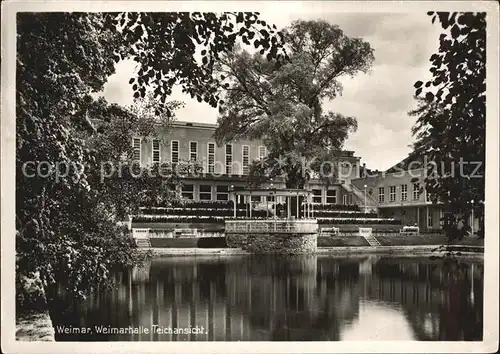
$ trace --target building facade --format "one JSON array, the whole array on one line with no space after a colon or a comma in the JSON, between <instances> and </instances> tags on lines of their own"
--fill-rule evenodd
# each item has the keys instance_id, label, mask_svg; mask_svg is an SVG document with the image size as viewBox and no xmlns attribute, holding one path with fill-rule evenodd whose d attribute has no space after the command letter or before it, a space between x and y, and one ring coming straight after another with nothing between
<instances>
[{"instance_id":1,"label":"building facade","mask_svg":"<svg viewBox=\"0 0 500 354\"><path fill-rule=\"evenodd\" d=\"M184 199L194 201L229 201L230 191L244 189L248 183L248 175L252 162L263 159L268 153L263 140L243 140L233 141L223 146L218 146L213 136L217 126L212 124L177 121L173 123L167 134L156 139L133 136L134 158L144 166L156 163L178 163L182 161L197 164L201 171L197 176L186 176L178 190ZM328 185L316 175L307 182L305 188L312 191L312 202L316 204L347 205L357 205L366 212L376 212L381 217L387 217L402 220L403 225L418 225L421 230L436 230L441 228L442 207L429 201L424 186L424 168L390 170L366 177L361 175L360 157L356 157L352 151L344 151L339 166L339 181ZM277 179L261 187L285 188L285 182ZM247 201L241 196L239 202ZM260 202L266 203L264 196Z\"/></svg>"},{"instance_id":2,"label":"building facade","mask_svg":"<svg viewBox=\"0 0 500 354\"><path fill-rule=\"evenodd\" d=\"M360 189L366 190L366 192L376 203L379 215L382 217L391 217L397 219L402 220L403 225L415 225L419 226L420 230L437 230L441 229L441 220L443 215L442 206L439 204L433 204L428 197L424 185L425 172L424 169L413 169L411 170L402 170L394 172L383 172L379 173L375 176L369 176L353 180L352 183Z\"/></svg>"},{"instance_id":3,"label":"building facade","mask_svg":"<svg viewBox=\"0 0 500 354\"><path fill-rule=\"evenodd\" d=\"M218 146L213 136L217 126L212 124L176 121L166 135L154 139L137 136L132 138L132 145L134 149L134 160L139 161L142 166L158 163L196 162L202 171L195 177L191 176L184 179L180 192L184 198L194 201L228 201L230 189L236 190L245 188L251 163L265 157L268 152L262 140L243 140L233 141L223 146ZM340 167L342 179L328 186L316 176L310 179L306 185L314 194L312 202L319 204L341 204L352 205L358 203L359 199L349 187L351 180L359 178L360 170L360 158L355 156L353 151L344 151ZM266 186L278 188L284 188L284 182L278 179Z\"/></svg>"}]
</instances>

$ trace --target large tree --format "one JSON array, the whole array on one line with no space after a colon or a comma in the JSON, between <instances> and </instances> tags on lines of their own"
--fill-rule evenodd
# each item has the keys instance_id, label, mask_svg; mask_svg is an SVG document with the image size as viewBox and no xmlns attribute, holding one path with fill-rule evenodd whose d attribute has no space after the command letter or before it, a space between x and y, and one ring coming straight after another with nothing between
<instances>
[{"instance_id":1,"label":"large tree","mask_svg":"<svg viewBox=\"0 0 500 354\"><path fill-rule=\"evenodd\" d=\"M415 153L426 158L429 163L427 167L426 187L429 195L434 202L441 201L444 205L444 227L450 239L457 237L462 238L470 229L470 217L473 207L476 216L481 219L479 234L484 233L485 161L485 120L486 98L486 13L470 13L428 12L433 24L437 20L444 30L440 37L439 51L430 56L432 79L426 82L418 81L414 84L418 98L418 107L409 114L418 117L412 132L416 138Z\"/></svg>"},{"instance_id":2,"label":"large tree","mask_svg":"<svg viewBox=\"0 0 500 354\"><path fill-rule=\"evenodd\" d=\"M47 13L17 13L16 137L16 226L18 238L16 244L18 274L39 273L45 286L51 288L58 283L74 294L82 295L92 287L103 282L113 266L131 264L136 260L133 244L116 226L114 218L124 213L123 201L140 201L142 197L151 199L160 191L153 183L140 185L151 190L137 193L138 183L131 183L130 175L118 185L102 181L101 165L105 162L117 162L131 140L124 131L140 123L144 130L148 127L144 119L138 121L133 112L101 101L95 103L89 94L102 90L117 61L132 58L140 64L140 71L130 80L136 99L147 97L147 87L151 90L158 102L157 114L171 117L176 106L166 101L173 85L180 84L185 91L213 105L218 103L217 93L212 88L218 80L212 77L212 64L222 52L232 50L239 37L244 43L248 34L261 37L261 45L274 59L280 56L281 39L268 24L262 22L255 13ZM91 121L104 115L104 123L95 128Z\"/></svg>"},{"instance_id":3,"label":"large tree","mask_svg":"<svg viewBox=\"0 0 500 354\"><path fill-rule=\"evenodd\" d=\"M336 98L342 91L340 78L368 71L374 59L373 50L368 43L359 38L347 37L339 27L323 21L297 21L283 31L290 61L278 66L261 51L251 54L245 51L236 50L222 58L218 70L225 91L224 103L221 107L216 137L219 144L242 138L263 138L269 152L267 159L253 165L251 171L252 179L261 181L278 176L284 176L287 187L301 188L310 176L312 171L319 172L323 161L335 162L349 133L357 128L356 119L332 112L325 112L322 108L324 101ZM323 172L334 177L331 164L323 165Z\"/></svg>"}]
</instances>

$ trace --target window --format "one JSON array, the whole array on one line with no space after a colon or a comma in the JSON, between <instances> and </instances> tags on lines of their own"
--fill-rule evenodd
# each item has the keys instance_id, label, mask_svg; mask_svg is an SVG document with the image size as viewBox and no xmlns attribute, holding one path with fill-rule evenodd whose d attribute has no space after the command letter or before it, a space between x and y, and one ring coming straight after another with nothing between
<instances>
[{"instance_id":1,"label":"window","mask_svg":"<svg viewBox=\"0 0 500 354\"><path fill-rule=\"evenodd\" d=\"M212 200L212 186L210 185L200 185L199 199L202 200L208 200L208 201Z\"/></svg>"},{"instance_id":2,"label":"window","mask_svg":"<svg viewBox=\"0 0 500 354\"><path fill-rule=\"evenodd\" d=\"M136 161L141 161L141 138L133 138L132 142L133 152L133 160Z\"/></svg>"},{"instance_id":3,"label":"window","mask_svg":"<svg viewBox=\"0 0 500 354\"><path fill-rule=\"evenodd\" d=\"M336 190L327 190L327 203L330 204L336 204L337 202Z\"/></svg>"},{"instance_id":4,"label":"window","mask_svg":"<svg viewBox=\"0 0 500 354\"><path fill-rule=\"evenodd\" d=\"M406 201L408 198L408 188L407 184L403 184L402 186L401 184L401 201Z\"/></svg>"},{"instance_id":5,"label":"window","mask_svg":"<svg viewBox=\"0 0 500 354\"><path fill-rule=\"evenodd\" d=\"M429 210L428 215L427 222L427 226L428 228L432 228L433 226L433 215L431 210Z\"/></svg>"},{"instance_id":6,"label":"window","mask_svg":"<svg viewBox=\"0 0 500 354\"><path fill-rule=\"evenodd\" d=\"M182 197L188 199L193 200L194 198L194 185L192 184L187 184L182 186Z\"/></svg>"},{"instance_id":7,"label":"window","mask_svg":"<svg viewBox=\"0 0 500 354\"><path fill-rule=\"evenodd\" d=\"M171 143L171 163L177 163L179 160L179 141L175 140L172 140Z\"/></svg>"},{"instance_id":8,"label":"window","mask_svg":"<svg viewBox=\"0 0 500 354\"><path fill-rule=\"evenodd\" d=\"M216 200L219 201L226 201L230 198L228 198L229 194L229 189L227 185L220 185L216 186Z\"/></svg>"},{"instance_id":9,"label":"window","mask_svg":"<svg viewBox=\"0 0 500 354\"><path fill-rule=\"evenodd\" d=\"M245 176L246 175L249 173L249 146L247 145L243 145L242 148L242 172Z\"/></svg>"},{"instance_id":10,"label":"window","mask_svg":"<svg viewBox=\"0 0 500 354\"><path fill-rule=\"evenodd\" d=\"M232 174L232 144L226 144L225 146L225 150L226 174L228 175Z\"/></svg>"},{"instance_id":11,"label":"window","mask_svg":"<svg viewBox=\"0 0 500 354\"><path fill-rule=\"evenodd\" d=\"M265 158L267 154L267 150L265 146L259 146L259 159L263 159Z\"/></svg>"},{"instance_id":12,"label":"window","mask_svg":"<svg viewBox=\"0 0 500 354\"><path fill-rule=\"evenodd\" d=\"M394 202L396 198L396 186L390 186L389 189L390 187L389 194L389 200L390 202Z\"/></svg>"},{"instance_id":13,"label":"window","mask_svg":"<svg viewBox=\"0 0 500 354\"><path fill-rule=\"evenodd\" d=\"M208 165L208 173L214 173L215 159L215 143L208 143L207 155Z\"/></svg>"},{"instance_id":14,"label":"window","mask_svg":"<svg viewBox=\"0 0 500 354\"><path fill-rule=\"evenodd\" d=\"M193 162L197 161L198 159L198 143L195 141L191 141L189 146L190 150L190 161Z\"/></svg>"},{"instance_id":15,"label":"window","mask_svg":"<svg viewBox=\"0 0 500 354\"><path fill-rule=\"evenodd\" d=\"M418 200L420 195L419 188L420 190L420 186L419 183L414 183L413 186L413 200Z\"/></svg>"},{"instance_id":16,"label":"window","mask_svg":"<svg viewBox=\"0 0 500 354\"><path fill-rule=\"evenodd\" d=\"M312 190L313 194L313 203L322 203L322 190L320 189L314 189Z\"/></svg>"},{"instance_id":17,"label":"window","mask_svg":"<svg viewBox=\"0 0 500 354\"><path fill-rule=\"evenodd\" d=\"M385 199L385 188L383 187L379 187L378 190L378 202L380 203L384 203Z\"/></svg>"},{"instance_id":18,"label":"window","mask_svg":"<svg viewBox=\"0 0 500 354\"><path fill-rule=\"evenodd\" d=\"M153 139L152 142L152 162L155 163L159 163L160 161L160 143L159 139Z\"/></svg>"}]
</instances>

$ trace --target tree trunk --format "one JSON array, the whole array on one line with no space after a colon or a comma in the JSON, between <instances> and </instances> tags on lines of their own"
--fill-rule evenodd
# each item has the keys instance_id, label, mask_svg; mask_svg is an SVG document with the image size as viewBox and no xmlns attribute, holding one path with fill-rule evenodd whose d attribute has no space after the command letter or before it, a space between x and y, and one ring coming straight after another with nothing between
<instances>
[{"instance_id":1,"label":"tree trunk","mask_svg":"<svg viewBox=\"0 0 500 354\"><path fill-rule=\"evenodd\" d=\"M288 172L286 182L285 181L286 188L293 189L303 189L306 181L305 176L303 176L301 172L295 169Z\"/></svg>"},{"instance_id":2,"label":"tree trunk","mask_svg":"<svg viewBox=\"0 0 500 354\"><path fill-rule=\"evenodd\" d=\"M304 176L303 176L301 172L295 169L288 172L286 182L285 184L287 189L303 189L305 185L306 180ZM304 216L302 210L301 206L304 198L301 196L298 201L298 211L297 208L297 197L292 197L289 199L291 204L291 215L297 218L300 218Z\"/></svg>"}]
</instances>

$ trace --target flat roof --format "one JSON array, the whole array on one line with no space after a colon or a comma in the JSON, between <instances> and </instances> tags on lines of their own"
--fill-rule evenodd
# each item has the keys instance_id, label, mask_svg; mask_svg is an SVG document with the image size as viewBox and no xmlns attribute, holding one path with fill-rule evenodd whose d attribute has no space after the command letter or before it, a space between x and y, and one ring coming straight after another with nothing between
<instances>
[{"instance_id":1,"label":"flat roof","mask_svg":"<svg viewBox=\"0 0 500 354\"><path fill-rule=\"evenodd\" d=\"M190 127L197 128L195 127L202 128L208 128L216 130L215 129L219 126L216 124L198 122L178 121L175 120L171 122L172 127Z\"/></svg>"}]
</instances>

